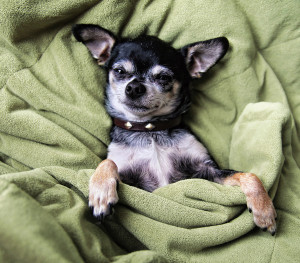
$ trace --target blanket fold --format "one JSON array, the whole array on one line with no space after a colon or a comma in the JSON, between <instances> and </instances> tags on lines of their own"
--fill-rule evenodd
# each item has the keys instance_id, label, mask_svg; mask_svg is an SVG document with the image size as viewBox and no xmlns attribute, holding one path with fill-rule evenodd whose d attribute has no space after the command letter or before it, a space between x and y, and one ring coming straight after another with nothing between
<instances>
[{"instance_id":1,"label":"blanket fold","mask_svg":"<svg viewBox=\"0 0 300 263\"><path fill-rule=\"evenodd\" d=\"M12 1L0 5L0 221L0 262L262 262L296 262L300 256L298 245L300 241L300 105L299 80L300 58L296 55L300 43L299 0L277 1L180 1L164 0L152 1L90 0ZM201 79L192 83L192 107L184 117L184 122L207 148L220 167L256 173L273 199L278 215L278 229L275 238L254 226L252 215L247 211L245 197L239 188L220 185L199 179L184 180L158 189L151 193L120 183L119 200L113 215L101 225L92 215L88 207L88 181L99 162L105 159L112 122L104 109L105 71L97 66L84 46L75 40L71 33L71 26L77 23L98 24L122 37L134 37L143 33L155 35L179 48L189 43L224 36L229 39L230 49L224 58Z\"/></svg>"}]
</instances>

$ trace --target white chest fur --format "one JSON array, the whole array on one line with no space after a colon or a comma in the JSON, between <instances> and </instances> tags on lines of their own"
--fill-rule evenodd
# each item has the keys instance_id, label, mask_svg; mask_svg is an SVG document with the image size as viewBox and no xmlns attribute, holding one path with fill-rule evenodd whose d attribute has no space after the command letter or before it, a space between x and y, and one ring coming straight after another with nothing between
<instances>
[{"instance_id":1,"label":"white chest fur","mask_svg":"<svg viewBox=\"0 0 300 263\"><path fill-rule=\"evenodd\" d=\"M174 161L183 157L188 158L196 158L204 160L208 158L207 151L205 147L201 143L197 141L195 137L187 133L175 144L171 146L157 144L154 139L151 139L151 143L145 146L130 146L117 143L112 143L109 145L107 158L113 160L116 164L120 173L129 169L133 170L138 166L143 166L143 174L140 176L154 176L158 183L159 187L169 184L169 178L174 168Z\"/></svg>"},{"instance_id":2,"label":"white chest fur","mask_svg":"<svg viewBox=\"0 0 300 263\"><path fill-rule=\"evenodd\" d=\"M120 145L114 143L110 144L109 148L108 159L113 160L116 164L118 168L119 172L129 169L133 170L137 166L144 166L143 168L144 173L143 176L147 176L147 173L155 176L159 184L159 186L163 186L169 184L168 175L172 168L172 164L170 156L173 151L170 147L161 146L152 140L151 144L144 147L135 146L133 147Z\"/></svg>"}]
</instances>

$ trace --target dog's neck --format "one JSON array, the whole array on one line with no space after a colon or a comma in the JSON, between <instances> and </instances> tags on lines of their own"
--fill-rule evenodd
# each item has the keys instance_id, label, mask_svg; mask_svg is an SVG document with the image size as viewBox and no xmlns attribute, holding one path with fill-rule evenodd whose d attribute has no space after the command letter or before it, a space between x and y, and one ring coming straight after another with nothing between
<instances>
[{"instance_id":1,"label":"dog's neck","mask_svg":"<svg viewBox=\"0 0 300 263\"><path fill-rule=\"evenodd\" d=\"M158 126L157 123L167 123L162 125L168 125L169 127L165 129L161 129L157 131L153 130L149 130L146 128L148 132L142 131L135 131L131 129L126 128L115 125L114 126L111 132L111 138L113 142L126 145L142 147L146 146L154 142L160 145L168 146L172 146L175 139L180 139L183 132L182 125L182 115L188 110L190 105L190 101L187 95L179 106L175 111L169 114L162 116L158 116L152 117L145 119L132 119L128 118L121 112L113 108L109 101L106 101L106 107L109 114L113 120L118 119L122 120L123 124L130 128L133 122L137 122L142 125L152 128L150 124ZM168 124L170 120L172 125ZM130 124L125 124L130 121Z\"/></svg>"},{"instance_id":2,"label":"dog's neck","mask_svg":"<svg viewBox=\"0 0 300 263\"><path fill-rule=\"evenodd\" d=\"M117 127L128 130L133 131L145 132L154 131L159 131L171 129L176 127L180 125L182 118L180 114L178 117L171 119L163 121L156 121L138 122L134 122L117 118L113 118L114 123Z\"/></svg>"}]
</instances>

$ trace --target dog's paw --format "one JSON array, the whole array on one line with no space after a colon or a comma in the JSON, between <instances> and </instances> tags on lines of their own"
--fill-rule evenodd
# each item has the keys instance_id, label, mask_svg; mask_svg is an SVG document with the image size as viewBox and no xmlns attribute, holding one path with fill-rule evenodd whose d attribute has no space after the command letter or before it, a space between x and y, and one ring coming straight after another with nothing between
<instances>
[{"instance_id":1,"label":"dog's paw","mask_svg":"<svg viewBox=\"0 0 300 263\"><path fill-rule=\"evenodd\" d=\"M269 231L272 235L275 235L276 231L276 219L277 215L271 199L270 198L267 193L259 195L252 197L248 197L247 200L247 204L249 211L249 212L253 213L253 216L255 224L263 230L265 231Z\"/></svg>"},{"instance_id":2,"label":"dog's paw","mask_svg":"<svg viewBox=\"0 0 300 263\"><path fill-rule=\"evenodd\" d=\"M105 217L111 214L112 214L112 210L113 206L117 203L119 199L118 198L117 189L118 181L114 178L110 178L96 183L91 182L89 186L89 205L93 210L93 215L98 218L99 218L101 222Z\"/></svg>"}]
</instances>

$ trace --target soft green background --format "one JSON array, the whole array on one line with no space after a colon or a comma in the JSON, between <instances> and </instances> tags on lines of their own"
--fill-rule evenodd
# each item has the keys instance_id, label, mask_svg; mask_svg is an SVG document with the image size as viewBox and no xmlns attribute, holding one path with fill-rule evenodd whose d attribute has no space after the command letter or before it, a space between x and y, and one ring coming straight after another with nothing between
<instances>
[{"instance_id":1,"label":"soft green background","mask_svg":"<svg viewBox=\"0 0 300 263\"><path fill-rule=\"evenodd\" d=\"M300 80L299 38L300 32L300 4L298 0L237 1L176 0L136 1L96 0L6 1L0 2L0 252L0 262L268 262L298 262L300 257L300 139ZM122 184L120 186L120 204L116 207L114 216L101 225L92 217L87 205L88 181L96 166L106 155L111 121L104 109L105 72L96 65L86 48L71 35L71 26L76 23L94 23L106 28L121 36L132 37L142 33L156 35L178 48L192 42L223 36L229 38L230 50L223 60L200 80L193 82L193 106L185 117L185 121L206 146L221 167L254 172L259 176L272 196L278 215L278 230L275 237L256 228L245 206L245 198L239 188L219 185L201 180L185 180L157 190L153 194Z\"/></svg>"}]
</instances>

